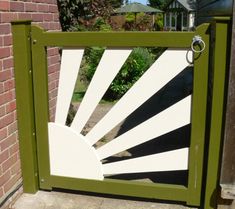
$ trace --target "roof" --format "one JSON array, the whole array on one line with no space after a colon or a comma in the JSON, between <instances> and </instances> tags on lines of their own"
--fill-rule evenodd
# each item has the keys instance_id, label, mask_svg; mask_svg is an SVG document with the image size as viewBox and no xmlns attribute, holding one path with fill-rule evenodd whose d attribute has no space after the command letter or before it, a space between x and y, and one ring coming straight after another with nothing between
<instances>
[{"instance_id":1,"label":"roof","mask_svg":"<svg viewBox=\"0 0 235 209\"><path fill-rule=\"evenodd\" d=\"M188 10L191 11L192 10L196 10L196 0L175 0L177 1L184 7Z\"/></svg>"},{"instance_id":2,"label":"roof","mask_svg":"<svg viewBox=\"0 0 235 209\"><path fill-rule=\"evenodd\" d=\"M177 2L185 8L186 10L191 11L195 11L196 9L196 0L173 0L169 2L165 8L167 8L175 1Z\"/></svg>"},{"instance_id":3,"label":"roof","mask_svg":"<svg viewBox=\"0 0 235 209\"><path fill-rule=\"evenodd\" d=\"M135 3L131 3L121 7L116 10L116 13L138 13L142 12L147 13L160 13L164 12L160 10L156 8L155 8L145 5L144 5L140 3L134 2Z\"/></svg>"}]
</instances>

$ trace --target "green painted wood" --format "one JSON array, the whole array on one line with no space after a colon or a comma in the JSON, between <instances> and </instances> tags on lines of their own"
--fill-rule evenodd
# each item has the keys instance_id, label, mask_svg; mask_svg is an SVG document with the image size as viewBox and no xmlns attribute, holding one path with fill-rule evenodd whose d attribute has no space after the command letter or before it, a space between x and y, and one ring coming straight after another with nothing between
<instances>
[{"instance_id":1,"label":"green painted wood","mask_svg":"<svg viewBox=\"0 0 235 209\"><path fill-rule=\"evenodd\" d=\"M194 32L62 32L64 33L58 32L44 32L37 26L33 26L33 30L38 31L38 33L42 33L42 39L38 40L42 45L49 46L53 46L84 47L97 46L130 47L141 46L146 47L150 46L169 47L188 47L191 45L192 39L194 35Z\"/></svg>"},{"instance_id":2,"label":"green painted wood","mask_svg":"<svg viewBox=\"0 0 235 209\"><path fill-rule=\"evenodd\" d=\"M13 42L14 68L15 77L16 93L17 111L17 115L19 135L20 152L21 162L21 167L23 178L23 186L24 192L30 193L34 193L38 191L38 174L36 148L35 136L34 111L34 102L33 93L32 74L31 51L30 35L31 25L31 21L18 21L12 23Z\"/></svg>"},{"instance_id":3,"label":"green painted wood","mask_svg":"<svg viewBox=\"0 0 235 209\"><path fill-rule=\"evenodd\" d=\"M56 176L51 176L51 183L56 187L68 189L99 193L108 194L127 196L147 198L154 199L168 200L175 201L180 201L184 202L187 195L187 188L183 186L175 185L161 184L132 181L116 180L106 179L103 181L91 180L62 177Z\"/></svg>"},{"instance_id":4,"label":"green painted wood","mask_svg":"<svg viewBox=\"0 0 235 209\"><path fill-rule=\"evenodd\" d=\"M205 50L201 53L194 53L194 72L193 93L192 114L191 137L190 151L189 162L189 180L188 185L189 191L187 204L200 206L201 196L202 180L204 151L206 124L207 100L208 73L209 63L209 35L207 32L209 28L209 24L204 24L196 29L195 35L200 35L205 43L206 45Z\"/></svg>"},{"instance_id":5,"label":"green painted wood","mask_svg":"<svg viewBox=\"0 0 235 209\"><path fill-rule=\"evenodd\" d=\"M226 80L227 62L229 58L228 53L228 38L229 21L221 21L217 20L214 24L213 31L214 29L214 41L215 39L212 61L213 79L212 83L213 85L212 96L211 119L209 144L208 157L207 176L206 183L205 204L204 209L215 209L217 203L218 191L219 166L222 142L224 109L224 103L226 93L225 90Z\"/></svg>"},{"instance_id":6,"label":"green painted wood","mask_svg":"<svg viewBox=\"0 0 235 209\"><path fill-rule=\"evenodd\" d=\"M45 189L50 189L54 187L112 194L169 200L184 201L191 205L199 206L201 201L201 190L204 144L205 138L206 116L207 93L209 44L209 24L204 24L198 28L196 32L167 32L141 33L137 32L129 33L106 33L97 32L87 33L77 33L45 32L37 26L32 26L32 39L33 43L32 50L34 73L34 84L36 119L37 138L40 178L41 179L40 188ZM73 47L96 46L130 47L139 46L157 46L166 47L189 48L191 44L192 38L196 35L200 35L205 42L207 47L203 53L195 55L195 65L194 80L192 129L189 162L189 180L187 188L181 186L153 184L125 181L111 180L99 181L50 176L49 154L47 126L48 118L48 103L47 72L45 47L50 46L68 46Z\"/></svg>"},{"instance_id":7,"label":"green painted wood","mask_svg":"<svg viewBox=\"0 0 235 209\"><path fill-rule=\"evenodd\" d=\"M48 78L47 63L47 59L46 48L40 44L41 37L41 33L39 31L35 31L33 26L31 31L32 37L32 52L33 70L34 68L33 75L34 90L35 98L34 97L35 105L35 119L37 138L37 142L38 160L40 188L44 189L49 190L51 189L50 178L49 151L48 138L48 128L47 123L49 119L48 95Z\"/></svg>"}]
</instances>

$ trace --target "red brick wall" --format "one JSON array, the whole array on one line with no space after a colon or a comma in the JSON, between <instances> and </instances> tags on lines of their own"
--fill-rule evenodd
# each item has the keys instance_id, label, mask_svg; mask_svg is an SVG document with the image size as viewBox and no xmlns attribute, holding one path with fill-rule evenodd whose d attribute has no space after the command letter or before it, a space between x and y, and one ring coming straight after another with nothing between
<instances>
[{"instance_id":1,"label":"red brick wall","mask_svg":"<svg viewBox=\"0 0 235 209\"><path fill-rule=\"evenodd\" d=\"M9 21L21 19L29 19L33 20L33 23L39 25L45 29L50 30L60 30L60 27L56 0L28 0L22 1L0 0L0 203L7 195L21 180L20 160L17 125L15 90L13 60L11 26ZM50 110L52 119L54 116L54 107L57 88L59 63L60 59L57 48L48 49L49 80Z\"/></svg>"}]
</instances>

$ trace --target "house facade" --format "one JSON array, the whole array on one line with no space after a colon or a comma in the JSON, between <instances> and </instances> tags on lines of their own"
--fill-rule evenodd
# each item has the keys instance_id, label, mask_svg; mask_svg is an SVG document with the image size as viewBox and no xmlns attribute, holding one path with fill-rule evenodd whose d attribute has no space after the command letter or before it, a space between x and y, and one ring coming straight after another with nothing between
<instances>
[{"instance_id":1,"label":"house facade","mask_svg":"<svg viewBox=\"0 0 235 209\"><path fill-rule=\"evenodd\" d=\"M195 25L196 2L195 0L172 0L166 7L164 10L164 30L177 31L189 31L194 29Z\"/></svg>"}]
</instances>

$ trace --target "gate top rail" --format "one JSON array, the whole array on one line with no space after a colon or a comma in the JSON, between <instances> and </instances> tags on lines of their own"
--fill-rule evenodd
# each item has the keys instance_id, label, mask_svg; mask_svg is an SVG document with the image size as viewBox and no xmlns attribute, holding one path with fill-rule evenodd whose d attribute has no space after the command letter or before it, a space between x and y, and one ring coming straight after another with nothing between
<instances>
[{"instance_id":1,"label":"gate top rail","mask_svg":"<svg viewBox=\"0 0 235 209\"><path fill-rule=\"evenodd\" d=\"M199 26L195 32L167 32L163 31L155 32L96 32L46 32L38 26L32 26L32 40L34 44L39 44L43 46L48 46L85 47L93 46L122 47L142 47L140 46L148 47L152 46L165 47L174 47L187 48L191 46L192 40L195 35L201 34L205 34L208 28L208 24L203 24Z\"/></svg>"}]
</instances>

